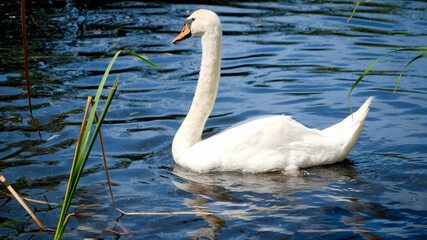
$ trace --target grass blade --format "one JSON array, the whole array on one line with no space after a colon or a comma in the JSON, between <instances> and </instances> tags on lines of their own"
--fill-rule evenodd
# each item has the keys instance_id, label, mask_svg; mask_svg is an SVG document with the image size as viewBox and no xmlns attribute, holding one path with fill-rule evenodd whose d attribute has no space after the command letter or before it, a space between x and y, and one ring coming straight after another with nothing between
<instances>
[{"instance_id":1,"label":"grass blade","mask_svg":"<svg viewBox=\"0 0 427 240\"><path fill-rule=\"evenodd\" d=\"M87 148L86 154L85 154L83 159L82 160L81 169L82 170L77 173L76 178L80 179L85 164L89 156L91 150L96 139L98 133L102 124L111 102L114 95L117 89L118 82L119 78L119 76L118 75L108 97L103 110L99 118L99 121L90 140L89 144ZM73 193L76 188L78 181L76 181L72 187L73 188L72 193Z\"/></svg>"},{"instance_id":2,"label":"grass blade","mask_svg":"<svg viewBox=\"0 0 427 240\"><path fill-rule=\"evenodd\" d=\"M107 78L111 69L113 64L117 58L121 51L118 51L110 62L104 74L94 99L94 104L92 108L89 116L87 125L83 136L84 136L82 145L87 147L87 141L88 143L89 136L94 119L95 112L101 95L103 89ZM81 165L81 161L83 157L85 151L80 151L77 160L78 158L78 163L79 167Z\"/></svg>"},{"instance_id":3,"label":"grass blade","mask_svg":"<svg viewBox=\"0 0 427 240\"><path fill-rule=\"evenodd\" d=\"M391 51L380 57L373 62L359 77L354 83L351 88L348 95L349 104L351 113L353 113L352 110L350 102L350 98L351 94L356 86L377 62L384 57L392 53L403 51L427 51L427 47L412 47L410 48L404 48ZM425 52L423 54L419 55L413 59L406 65L404 69L401 73L397 81L395 88L396 89L399 82L402 74L403 74L403 72L409 64L418 59L427 55Z\"/></svg>"},{"instance_id":4,"label":"grass blade","mask_svg":"<svg viewBox=\"0 0 427 240\"><path fill-rule=\"evenodd\" d=\"M58 224L57 230L55 235L55 239L60 239L65 228L66 224L66 218L73 194L77 185L85 164L85 152L87 156L89 155L91 148L87 150L86 146L88 141L96 109L98 103L108 75L111 69L113 64L117 58L121 51L118 51L110 62L104 74L95 96L94 104L90 112L86 127L83 134L81 144L78 150L76 150L77 157L75 157L73 163L74 169L72 168L68 185L66 195ZM99 128L102 122L96 126ZM96 137L96 131L92 137Z\"/></svg>"},{"instance_id":5,"label":"grass blade","mask_svg":"<svg viewBox=\"0 0 427 240\"><path fill-rule=\"evenodd\" d=\"M67 191L66 196L61 214L60 221L58 224L57 232L54 239L59 239L62 235L69 218L67 214L71 201L73 195L77 186L79 180L83 171L84 167L99 131L109 107L112 99L116 91L119 77L117 77L115 82L111 90L98 123L93 133L89 144L85 152L86 152L83 159L76 159L76 168L75 166L76 171L72 171L72 176L70 173L70 179ZM95 112L94 109L96 108L92 108L91 112ZM88 123L86 129L86 131L90 123ZM81 149L80 152L84 152Z\"/></svg>"},{"instance_id":6,"label":"grass blade","mask_svg":"<svg viewBox=\"0 0 427 240\"><path fill-rule=\"evenodd\" d=\"M361 2L358 1L355 3L356 5L351 14L346 23L348 23L355 13L357 8L360 4Z\"/></svg>"},{"instance_id":7,"label":"grass blade","mask_svg":"<svg viewBox=\"0 0 427 240\"><path fill-rule=\"evenodd\" d=\"M83 132L85 131L86 121L90 104L92 101L92 97L88 97L87 101L83 118L81 127L77 143L77 145L69 178L69 182L67 188L63 206L61 211L60 218L58 222L57 230L55 235L55 239L57 239L57 235L62 235L63 228L65 227L67 220L66 221L68 211L72 196L71 193L71 188L73 181L74 183L76 169L79 168L78 164L77 157L82 149L84 149L82 145Z\"/></svg>"},{"instance_id":8,"label":"grass blade","mask_svg":"<svg viewBox=\"0 0 427 240\"><path fill-rule=\"evenodd\" d=\"M410 61L409 61L400 74L397 80L394 90L395 93L396 90L401 77L403 74L403 73L410 64L416 60L423 57L427 55L427 51L417 56Z\"/></svg>"},{"instance_id":9,"label":"grass blade","mask_svg":"<svg viewBox=\"0 0 427 240\"><path fill-rule=\"evenodd\" d=\"M123 50L125 51L130 54L131 54L141 60L149 64L154 67L159 68L161 67L159 67L145 58L133 52L127 50Z\"/></svg>"},{"instance_id":10,"label":"grass blade","mask_svg":"<svg viewBox=\"0 0 427 240\"><path fill-rule=\"evenodd\" d=\"M113 65L119 55L123 51L118 51L110 62L103 76L94 99L92 107L86 121L87 112L88 106L87 107L83 121L75 155L71 171L66 194L54 239L57 240L61 238L69 218L70 214L67 215L71 202L74 193L84 168L102 124L117 88L119 77L118 75L111 89L98 122L96 125L95 129L89 140L89 138L96 113L97 106L99 102L101 94L108 76ZM159 68L158 66L135 53L124 50L127 52L155 67ZM91 103L91 99L88 99L88 105Z\"/></svg>"}]
</instances>

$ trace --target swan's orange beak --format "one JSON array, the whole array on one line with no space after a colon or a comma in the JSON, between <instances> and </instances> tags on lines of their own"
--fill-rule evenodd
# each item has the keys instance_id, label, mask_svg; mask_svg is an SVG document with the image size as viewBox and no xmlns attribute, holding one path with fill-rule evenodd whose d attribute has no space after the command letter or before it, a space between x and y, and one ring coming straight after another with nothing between
<instances>
[{"instance_id":1,"label":"swan's orange beak","mask_svg":"<svg viewBox=\"0 0 427 240\"><path fill-rule=\"evenodd\" d=\"M179 43L180 42L190 37L191 37L191 31L187 23L184 26L183 30L181 32L178 36L173 39L173 44Z\"/></svg>"}]
</instances>

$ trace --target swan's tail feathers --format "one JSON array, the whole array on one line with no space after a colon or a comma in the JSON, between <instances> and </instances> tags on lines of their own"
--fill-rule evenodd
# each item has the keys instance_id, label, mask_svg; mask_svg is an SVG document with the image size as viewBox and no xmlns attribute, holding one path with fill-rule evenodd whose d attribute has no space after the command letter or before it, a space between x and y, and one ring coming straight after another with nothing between
<instances>
[{"instance_id":1,"label":"swan's tail feathers","mask_svg":"<svg viewBox=\"0 0 427 240\"><path fill-rule=\"evenodd\" d=\"M325 136L338 141L341 142L341 148L336 150L339 150L342 159L344 159L355 145L361 133L364 122L369 111L370 104L371 104L374 98L370 96L365 102L356 112L346 118L342 121L328 128L321 131Z\"/></svg>"},{"instance_id":2,"label":"swan's tail feathers","mask_svg":"<svg viewBox=\"0 0 427 240\"><path fill-rule=\"evenodd\" d=\"M368 112L369 112L369 108L371 104L374 99L374 97L369 97L361 107L356 112L349 116L353 118L353 121L357 122L358 121L364 121L366 117Z\"/></svg>"},{"instance_id":3,"label":"swan's tail feathers","mask_svg":"<svg viewBox=\"0 0 427 240\"><path fill-rule=\"evenodd\" d=\"M326 129L322 130L322 133L328 136L333 137L337 137L342 139L347 142L351 142L351 138L355 142L359 136L364 122L369 111L369 108L374 98L375 97L369 97L365 102L356 112L350 115L342 121ZM350 144L353 145L355 144Z\"/></svg>"}]
</instances>

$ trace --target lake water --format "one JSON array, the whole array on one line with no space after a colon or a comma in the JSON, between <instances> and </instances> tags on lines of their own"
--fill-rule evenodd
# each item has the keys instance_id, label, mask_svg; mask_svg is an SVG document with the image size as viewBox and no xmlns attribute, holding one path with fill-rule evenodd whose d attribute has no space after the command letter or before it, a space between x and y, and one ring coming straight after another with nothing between
<instances>
[{"instance_id":1,"label":"lake water","mask_svg":"<svg viewBox=\"0 0 427 240\"><path fill-rule=\"evenodd\" d=\"M206 8L217 12L224 26L222 73L216 105L206 125L205 137L214 134L240 121L265 114L286 114L309 127L324 128L341 120L350 113L347 96L354 81L376 59L389 51L404 47L427 46L427 1L362 1L353 19L346 23L355 5L352 1L331 1L227 2L214 4L210 1L186 4L160 2L63 0L59 1L27 1L27 28L33 113L41 135L41 139L29 116L26 97L19 5L18 1L0 2L0 19L2 26L0 37L0 171L23 196L62 204L87 96L93 95L110 60L117 50L127 49L145 56L162 68L156 69L123 53L116 61L107 85L111 86L115 77L120 74L119 86L102 129L113 188L118 207L129 212L204 211L212 214L122 216L113 207L106 183L100 148L96 145L88 161L71 209L79 214L77 218L71 218L65 231L66 240L88 237L111 239L337 239L421 239L427 235L427 62L425 57L412 63L406 70L395 94L393 89L398 76L408 62L422 52L403 52L392 54L380 60L354 91L350 101L356 109L371 95L375 98L358 142L345 161L337 164L301 170L299 176L286 176L280 173L256 174L225 173L197 174L175 167L171 152L172 139L189 108L195 88L201 56L200 38L192 38L175 46L171 40L181 31L185 18L194 10ZM0 196L0 239L52 239L53 233L33 233L38 227L16 201ZM55 228L61 208L38 204L36 215L47 228ZM116 221L131 233L119 237L105 229L122 232ZM0 191L8 192L2 185Z\"/></svg>"}]
</instances>

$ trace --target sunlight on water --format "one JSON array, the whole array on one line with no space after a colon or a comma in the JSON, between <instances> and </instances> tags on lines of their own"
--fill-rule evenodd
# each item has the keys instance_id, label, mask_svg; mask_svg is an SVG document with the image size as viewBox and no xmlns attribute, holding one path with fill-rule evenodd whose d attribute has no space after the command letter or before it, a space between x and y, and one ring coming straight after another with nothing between
<instances>
[{"instance_id":1,"label":"sunlight on water","mask_svg":"<svg viewBox=\"0 0 427 240\"><path fill-rule=\"evenodd\" d=\"M117 236L106 229L122 230L113 223L118 220L137 239L164 238L275 239L292 238L299 239L400 238L417 239L426 235L427 217L426 143L427 135L426 101L427 97L425 58L416 61L407 68L396 93L392 92L400 70L420 52L395 53L382 59L356 88L351 98L352 106L359 107L370 95L375 98L358 142L346 160L338 164L301 170L299 176L287 176L280 173L256 174L225 173L200 175L175 167L170 150L173 137L189 108L197 80L201 55L200 38L193 38L177 45L171 44L189 13L200 8L210 9L218 13L224 26L222 73L216 105L206 125L204 136L207 137L243 120L265 114L285 114L310 127L324 128L338 122L349 114L348 93L354 81L375 59L392 50L405 47L425 46L427 19L425 1L363 1L350 21L346 22L354 7L353 1L333 1L233 2L216 5L210 3L186 4L128 1L92 1L60 0L39 4L32 2L27 7L27 21L34 120L41 131L41 140L28 114L23 65L19 5L16 1L1 2L0 19L2 24L0 68L0 170L10 183L24 196L56 203L62 203L87 95L94 95L105 69L117 50L126 49L141 54L162 68L157 70L128 55L121 55L113 67L108 85L120 74L119 86L102 130L116 202L121 209L131 212L206 211L213 215L168 215L122 216L113 208L106 183L99 146L95 146L73 202L80 217L71 219L65 231L69 240L90 237L113 239ZM37 231L37 227L15 201L1 196L0 239L53 239L52 233L23 234ZM41 208L36 214L47 228L55 228L60 211L57 206L36 205Z\"/></svg>"}]
</instances>

